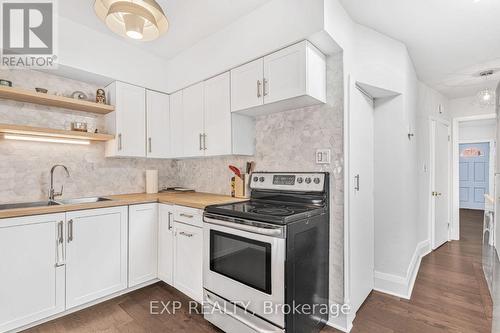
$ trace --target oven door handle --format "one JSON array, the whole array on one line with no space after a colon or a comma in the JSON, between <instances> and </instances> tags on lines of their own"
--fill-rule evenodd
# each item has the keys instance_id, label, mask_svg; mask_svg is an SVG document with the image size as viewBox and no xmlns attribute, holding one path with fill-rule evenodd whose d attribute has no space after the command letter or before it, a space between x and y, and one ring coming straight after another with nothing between
<instances>
[{"instance_id":1,"label":"oven door handle","mask_svg":"<svg viewBox=\"0 0 500 333\"><path fill-rule=\"evenodd\" d=\"M221 220L210 218L205 216L204 219L205 222L226 227L254 233L268 236L279 237L283 235L283 231L281 227L271 228L263 228L236 223L229 222Z\"/></svg>"},{"instance_id":2,"label":"oven door handle","mask_svg":"<svg viewBox=\"0 0 500 333\"><path fill-rule=\"evenodd\" d=\"M275 330L271 330L260 327L257 325L239 316L234 313L224 311L219 304L210 300L210 296L207 294L205 299L208 304L219 311L221 311L225 314L229 316L243 324L256 332L263 333L281 333L285 332L281 329L277 328Z\"/></svg>"}]
</instances>

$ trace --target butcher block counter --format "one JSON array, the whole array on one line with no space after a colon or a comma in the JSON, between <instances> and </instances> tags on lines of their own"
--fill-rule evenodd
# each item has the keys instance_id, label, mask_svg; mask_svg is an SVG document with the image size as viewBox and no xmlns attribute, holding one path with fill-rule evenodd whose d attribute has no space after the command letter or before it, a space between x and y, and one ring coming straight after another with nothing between
<instances>
[{"instance_id":1,"label":"butcher block counter","mask_svg":"<svg viewBox=\"0 0 500 333\"><path fill-rule=\"evenodd\" d=\"M69 204L39 207L21 208L0 210L0 219L25 216L66 212L72 211L121 206L126 206L130 205L156 202L168 204L184 206L193 208L202 209L209 205L220 204L242 201L247 199L239 199L228 196L216 194L197 192L169 192L167 193L150 194L142 193L115 195L102 197L112 200L89 203Z\"/></svg>"}]
</instances>

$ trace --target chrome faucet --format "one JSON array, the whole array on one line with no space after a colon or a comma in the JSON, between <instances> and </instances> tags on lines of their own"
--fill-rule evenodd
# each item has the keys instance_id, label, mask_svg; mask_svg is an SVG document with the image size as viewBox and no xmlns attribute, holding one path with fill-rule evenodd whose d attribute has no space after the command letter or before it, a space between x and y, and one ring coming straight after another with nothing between
<instances>
[{"instance_id":1,"label":"chrome faucet","mask_svg":"<svg viewBox=\"0 0 500 333\"><path fill-rule=\"evenodd\" d=\"M54 172L57 167L63 167L67 175L67 177L70 177L70 174L66 166L57 164L59 165L55 165L51 168L50 175L50 184L49 197L49 201L54 201L55 199L55 197L62 196L63 192L63 186L61 186L61 191L59 192L55 192L53 184L54 176Z\"/></svg>"}]
</instances>

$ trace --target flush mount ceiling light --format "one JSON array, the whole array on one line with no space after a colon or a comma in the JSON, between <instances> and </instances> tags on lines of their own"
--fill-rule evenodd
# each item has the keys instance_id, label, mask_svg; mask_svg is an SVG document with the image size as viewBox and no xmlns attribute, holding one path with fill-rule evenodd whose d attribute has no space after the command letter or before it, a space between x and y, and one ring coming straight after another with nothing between
<instances>
[{"instance_id":1,"label":"flush mount ceiling light","mask_svg":"<svg viewBox=\"0 0 500 333\"><path fill-rule=\"evenodd\" d=\"M495 101L495 92L494 90L489 88L485 88L485 89L480 90L477 94L478 103L482 106L487 106L494 105ZM487 70L482 72L481 71L478 75L486 80L490 77L490 76L494 74L494 70Z\"/></svg>"},{"instance_id":2,"label":"flush mount ceiling light","mask_svg":"<svg viewBox=\"0 0 500 333\"><path fill-rule=\"evenodd\" d=\"M149 41L156 39L168 30L168 21L160 5L155 0L96 0L94 6L95 11L98 17L114 32L120 35L138 40Z\"/></svg>"}]
</instances>

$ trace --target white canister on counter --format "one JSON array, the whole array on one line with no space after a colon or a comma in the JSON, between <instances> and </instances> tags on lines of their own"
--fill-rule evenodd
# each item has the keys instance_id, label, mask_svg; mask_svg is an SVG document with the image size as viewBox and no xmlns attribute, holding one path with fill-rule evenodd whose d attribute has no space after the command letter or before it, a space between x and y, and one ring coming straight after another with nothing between
<instances>
[{"instance_id":1,"label":"white canister on counter","mask_svg":"<svg viewBox=\"0 0 500 333\"><path fill-rule=\"evenodd\" d=\"M158 193L158 170L146 170L146 193L151 194Z\"/></svg>"}]
</instances>

